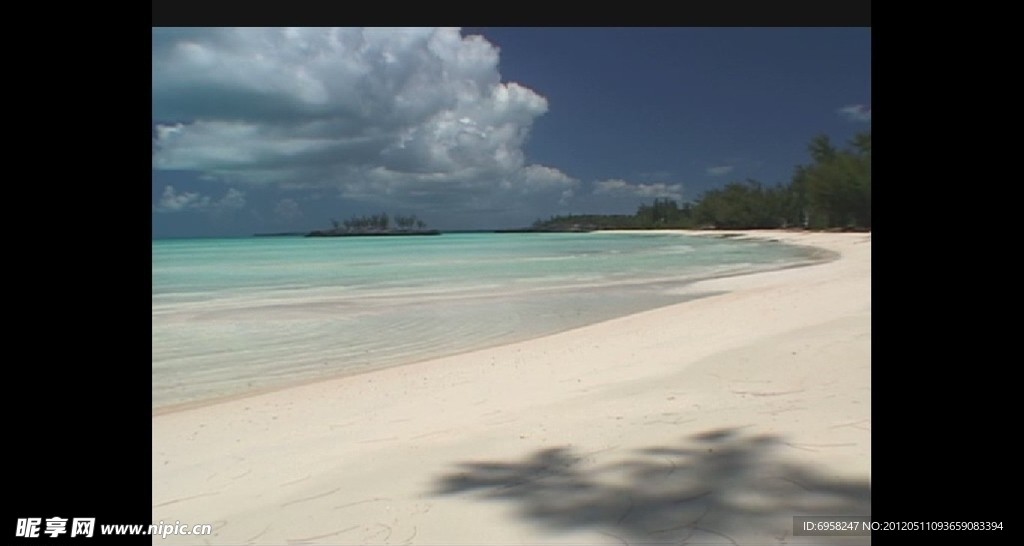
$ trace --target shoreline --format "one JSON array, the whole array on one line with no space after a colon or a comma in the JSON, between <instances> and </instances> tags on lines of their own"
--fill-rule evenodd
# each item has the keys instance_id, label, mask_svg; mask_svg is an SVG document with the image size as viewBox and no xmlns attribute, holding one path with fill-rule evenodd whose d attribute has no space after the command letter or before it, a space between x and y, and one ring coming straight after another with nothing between
<instances>
[{"instance_id":1,"label":"shoreline","mask_svg":"<svg viewBox=\"0 0 1024 546\"><path fill-rule=\"evenodd\" d=\"M153 521L215 522L215 537L168 536L172 543L357 543L619 543L619 539L677 542L683 537L712 542L747 542L782 536L795 543L821 537L791 537L793 514L870 514L870 234L773 231L679 232L690 235L731 233L835 251L839 259L811 265L700 281L684 290L719 293L533 339L256 394L153 416Z\"/></svg>"},{"instance_id":2,"label":"shoreline","mask_svg":"<svg viewBox=\"0 0 1024 546\"><path fill-rule=\"evenodd\" d=\"M173 402L151 408L151 416L157 416L186 411L305 386L316 383L373 373L395 367L412 366L442 358L519 343L554 335L599 323L687 302L694 298L705 297L700 291L686 290L693 293L693 298L687 298L681 302L675 302L578 326L572 326L542 334L510 341L499 341L487 345L468 348L445 354L424 356L405 362L376 367L340 371L321 376L309 377L284 383L250 388L245 390L196 399ZM660 230L595 230L588 233L603 234L680 235L690 236L763 240L801 247L810 251L814 263L795 263L753 272L715 274L688 282L686 286L717 279L744 276L816 265L838 259L839 253L818 247L789 243L767 235L781 232L773 230L745 231L664 229Z\"/></svg>"}]
</instances>

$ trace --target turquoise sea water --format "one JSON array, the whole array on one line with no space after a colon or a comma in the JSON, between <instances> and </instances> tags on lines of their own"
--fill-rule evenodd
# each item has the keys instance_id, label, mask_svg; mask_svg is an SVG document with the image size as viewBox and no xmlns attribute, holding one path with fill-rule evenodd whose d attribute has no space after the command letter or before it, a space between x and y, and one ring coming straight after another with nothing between
<instances>
[{"instance_id":1,"label":"turquoise sea water","mask_svg":"<svg viewBox=\"0 0 1024 546\"><path fill-rule=\"evenodd\" d=\"M538 336L684 300L679 288L699 279L809 263L819 259L807 249L766 242L672 234L566 233L562 234L447 234L432 237L179 239L153 241L153 406L157 407L390 366Z\"/></svg>"}]
</instances>

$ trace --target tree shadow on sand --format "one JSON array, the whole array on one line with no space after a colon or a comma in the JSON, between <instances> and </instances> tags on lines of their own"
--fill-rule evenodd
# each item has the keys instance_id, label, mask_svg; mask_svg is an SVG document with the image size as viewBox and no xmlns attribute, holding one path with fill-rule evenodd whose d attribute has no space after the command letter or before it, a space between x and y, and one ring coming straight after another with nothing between
<instances>
[{"instance_id":1,"label":"tree shadow on sand","mask_svg":"<svg viewBox=\"0 0 1024 546\"><path fill-rule=\"evenodd\" d=\"M717 429L690 436L678 446L653 447L631 452L610 463L597 463L598 453L577 453L568 447L539 450L520 462L467 462L458 464L458 469L437 479L437 495L472 494L480 498L514 503L521 517L552 530L594 530L632 544L744 544L866 544L870 537L793 537L793 515L870 516L870 484L866 481L847 481L825 475L810 467L783 460L776 450L790 449L778 435L742 435L738 429Z\"/></svg>"}]
</instances>

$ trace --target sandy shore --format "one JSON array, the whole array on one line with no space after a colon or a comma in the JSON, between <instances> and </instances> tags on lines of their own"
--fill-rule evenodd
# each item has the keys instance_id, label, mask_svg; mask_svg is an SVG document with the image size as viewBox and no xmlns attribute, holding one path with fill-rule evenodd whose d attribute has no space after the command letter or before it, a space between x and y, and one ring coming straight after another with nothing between
<instances>
[{"instance_id":1,"label":"sandy shore","mask_svg":"<svg viewBox=\"0 0 1024 546\"><path fill-rule=\"evenodd\" d=\"M870 513L871 234L771 232L744 233L835 251L841 257L825 264L697 283L686 290L714 295L534 340L351 377L340 378L153 417L153 522L212 523L214 536L170 536L159 544L678 544L682 543L761 544L865 544L869 538L793 537L793 515L866 515Z\"/></svg>"}]
</instances>

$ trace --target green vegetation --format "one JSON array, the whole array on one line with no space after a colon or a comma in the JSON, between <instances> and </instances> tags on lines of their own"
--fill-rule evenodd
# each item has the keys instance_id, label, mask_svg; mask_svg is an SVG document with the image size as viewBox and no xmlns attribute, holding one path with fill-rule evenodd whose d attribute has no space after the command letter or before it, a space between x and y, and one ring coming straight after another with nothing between
<instances>
[{"instance_id":1,"label":"green vegetation","mask_svg":"<svg viewBox=\"0 0 1024 546\"><path fill-rule=\"evenodd\" d=\"M353 217L342 222L332 219L333 228L328 230L318 230L311 232L306 236L321 237L363 235L435 235L441 233L436 230L426 229L426 224L414 215L404 216L394 216L394 222L395 228L390 227L393 220L384 212L365 216Z\"/></svg>"},{"instance_id":2,"label":"green vegetation","mask_svg":"<svg viewBox=\"0 0 1024 546\"><path fill-rule=\"evenodd\" d=\"M693 226L691 204L685 203L681 208L674 200L666 199L656 199L652 205L641 205L635 215L595 215L591 214L559 216L554 216L546 220L537 220L531 227L536 230L551 230L564 231L604 229L644 229L667 228L689 228Z\"/></svg>"},{"instance_id":3,"label":"green vegetation","mask_svg":"<svg viewBox=\"0 0 1024 546\"><path fill-rule=\"evenodd\" d=\"M388 230L391 224L391 218L384 212L367 216L354 217L342 222L333 219L331 220L334 230L356 231L365 230ZM419 219L414 215L407 216L394 216L394 223L399 230L410 230L414 228L423 229L426 225L423 221Z\"/></svg>"},{"instance_id":4,"label":"green vegetation","mask_svg":"<svg viewBox=\"0 0 1024 546\"><path fill-rule=\"evenodd\" d=\"M871 229L871 134L866 132L855 136L848 149L838 150L824 134L814 138L808 147L813 163L797 167L790 183L767 187L755 180L732 182L722 188L708 191L695 202L680 205L670 199L656 199L652 205L641 205L634 215L578 215L558 216L535 222L532 228L540 230L568 229L574 226L586 229L632 229L691 228L746 229L802 227L813 229Z\"/></svg>"},{"instance_id":5,"label":"green vegetation","mask_svg":"<svg viewBox=\"0 0 1024 546\"><path fill-rule=\"evenodd\" d=\"M798 168L791 185L794 192L802 198L799 202L806 214L805 221L813 228L825 228L846 227L871 228L871 136L869 132L857 135L851 143L852 150L836 150L825 136L818 136L811 142L810 149L814 161L812 165Z\"/></svg>"},{"instance_id":6,"label":"green vegetation","mask_svg":"<svg viewBox=\"0 0 1024 546\"><path fill-rule=\"evenodd\" d=\"M721 189L708 191L695 207L695 224L699 226L710 226L727 229L737 229L782 228L800 225L800 207L789 187L781 186L766 188L754 180L748 180L744 183L732 182Z\"/></svg>"}]
</instances>

